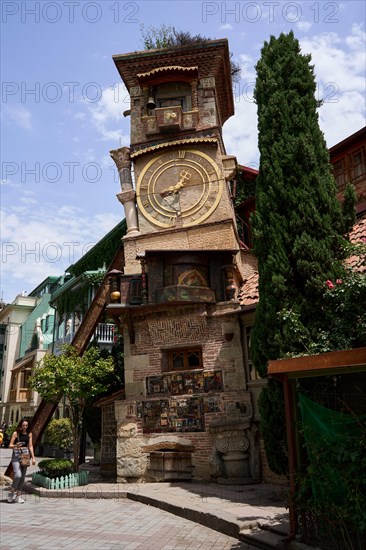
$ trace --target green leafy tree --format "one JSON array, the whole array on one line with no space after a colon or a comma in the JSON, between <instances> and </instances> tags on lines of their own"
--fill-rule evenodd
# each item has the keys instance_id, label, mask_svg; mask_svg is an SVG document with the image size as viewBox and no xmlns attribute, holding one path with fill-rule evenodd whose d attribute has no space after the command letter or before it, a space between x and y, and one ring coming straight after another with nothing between
<instances>
[{"instance_id":1,"label":"green leafy tree","mask_svg":"<svg viewBox=\"0 0 366 550\"><path fill-rule=\"evenodd\" d=\"M101 438L102 418L101 408L94 406L95 401L103 397L108 396L123 388L125 384L124 379L124 345L122 335L116 331L115 334L115 342L110 352L105 349L101 349L101 357L107 358L112 356L114 363L114 368L113 372L109 372L104 379L106 390L97 395L90 398L84 410L83 419L89 436L94 444L98 444ZM92 342L91 346L99 344Z\"/></svg>"},{"instance_id":2,"label":"green leafy tree","mask_svg":"<svg viewBox=\"0 0 366 550\"><path fill-rule=\"evenodd\" d=\"M58 447L62 449L68 449L72 446L73 442L72 435L72 427L71 422L69 418L61 418L59 419L53 419L48 425L44 433L43 440L44 444Z\"/></svg>"},{"instance_id":3,"label":"green leafy tree","mask_svg":"<svg viewBox=\"0 0 366 550\"><path fill-rule=\"evenodd\" d=\"M350 231L356 220L356 211L355 206L357 199L355 188L351 183L347 183L344 193L343 198L342 210L344 225L344 233L348 233Z\"/></svg>"},{"instance_id":4,"label":"green leafy tree","mask_svg":"<svg viewBox=\"0 0 366 550\"><path fill-rule=\"evenodd\" d=\"M88 400L104 391L107 387L104 380L109 373L113 372L114 364L112 357L101 358L99 349L94 346L90 347L81 357L71 344L62 347L63 354L59 355L46 355L37 365L30 379L30 385L35 390L47 401L58 403L64 395L67 399L70 407L72 430L74 465L74 472L78 471L78 461L80 446L80 435L84 410Z\"/></svg>"},{"instance_id":5,"label":"green leafy tree","mask_svg":"<svg viewBox=\"0 0 366 550\"><path fill-rule=\"evenodd\" d=\"M342 277L343 232L344 226L340 205L336 197L336 185L332 175L327 147L318 123L315 77L310 56L301 54L299 43L291 32L272 39L264 44L261 57L256 67L257 76L254 96L258 107L258 119L260 162L259 175L256 181L256 212L253 218L254 250L258 258L259 284L259 301L252 338L252 357L256 368L262 377L266 376L268 360L274 360L289 354L303 354L306 350L306 344L316 339L324 323L322 305L325 280ZM270 467L276 472L283 473L287 470L286 455L283 451L285 438L285 423L283 407L279 406L282 392L276 381L271 380L267 389L262 392L260 403L264 435L277 432L277 442L264 438ZM296 326L290 325L283 311L291 311L296 321ZM282 426L282 435L278 433L278 426Z\"/></svg>"}]
</instances>

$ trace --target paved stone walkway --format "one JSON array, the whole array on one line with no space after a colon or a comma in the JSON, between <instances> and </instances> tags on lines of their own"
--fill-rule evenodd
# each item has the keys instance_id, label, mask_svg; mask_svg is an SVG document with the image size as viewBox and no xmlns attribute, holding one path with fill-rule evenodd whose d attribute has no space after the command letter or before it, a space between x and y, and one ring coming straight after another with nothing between
<instances>
[{"instance_id":1,"label":"paved stone walkway","mask_svg":"<svg viewBox=\"0 0 366 550\"><path fill-rule=\"evenodd\" d=\"M9 504L6 500L6 492L2 490L0 509L1 515L0 526L1 530L0 541L1 550L25 549L30 550L118 550L252 550L253 546L240 542L236 539L156 508L126 499L92 499L43 498L30 494L25 495L26 502L22 504Z\"/></svg>"},{"instance_id":2,"label":"paved stone walkway","mask_svg":"<svg viewBox=\"0 0 366 550\"><path fill-rule=\"evenodd\" d=\"M89 463L80 466L90 471L88 485L69 489L49 490L32 485L31 473L38 470L37 466L28 468L26 480L26 504L7 504L5 491L2 497L1 508L2 532L6 534L6 539L0 539L0 550L11 548L46 548L50 550L64 548L72 550L121 548L155 550L245 549L257 547L265 549L283 548L289 530L286 488L267 484L236 486L211 483L177 482L161 483L123 484L107 482L100 477L98 468ZM0 449L0 468L3 473L10 460L10 450ZM306 546L293 541L285 545L287 549L306 550ZM14 526L19 526L20 535L14 539ZM25 534L28 525L30 540Z\"/></svg>"}]
</instances>

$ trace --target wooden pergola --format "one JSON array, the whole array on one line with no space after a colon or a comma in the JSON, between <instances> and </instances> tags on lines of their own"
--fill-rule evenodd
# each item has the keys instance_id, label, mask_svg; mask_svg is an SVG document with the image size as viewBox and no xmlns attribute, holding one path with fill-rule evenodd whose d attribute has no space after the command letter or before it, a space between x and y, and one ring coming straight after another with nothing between
<instances>
[{"instance_id":1,"label":"wooden pergola","mask_svg":"<svg viewBox=\"0 0 366 550\"><path fill-rule=\"evenodd\" d=\"M291 536L297 535L298 530L297 517L295 504L296 476L299 463L299 455L297 443L297 405L294 387L294 382L299 378L341 375L366 371L366 347L330 352L316 355L291 358L269 361L268 375L282 382L284 391L286 427L288 446L288 453L290 488L289 515Z\"/></svg>"}]
</instances>

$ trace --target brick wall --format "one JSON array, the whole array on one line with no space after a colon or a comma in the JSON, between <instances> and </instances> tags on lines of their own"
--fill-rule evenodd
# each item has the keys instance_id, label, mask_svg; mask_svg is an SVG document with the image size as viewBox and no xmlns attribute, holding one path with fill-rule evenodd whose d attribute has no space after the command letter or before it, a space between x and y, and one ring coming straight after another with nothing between
<instances>
[{"instance_id":1,"label":"brick wall","mask_svg":"<svg viewBox=\"0 0 366 550\"><path fill-rule=\"evenodd\" d=\"M138 315L134 320L134 327L136 335L135 343L131 345L126 337L125 356L126 400L117 413L117 420L120 424L131 423L135 426L134 442L132 446L134 453L140 456L146 474L149 465L142 447L152 444L154 440L175 441L189 441L194 447L192 458L195 479L210 479L210 459L214 450L214 436L208 431L211 420L226 417L227 405L237 403L250 411L252 406L250 393L245 391L246 383L240 337L240 329L237 315L225 315L222 307L219 316L208 315L204 305L193 308L183 308L162 312L160 316L152 315ZM159 375L165 371L164 352L169 349L191 347L197 345L202 346L203 367L204 371L221 370L223 374L224 391L207 393L203 395L219 397L220 413L205 413L205 432L181 432L143 434L142 420L136 417L136 402L140 400L156 399L160 396L146 396L146 377ZM120 455L125 461L124 452L129 457L129 446L120 440L119 449ZM233 333L233 339L228 342L224 336L228 332ZM225 314L230 313L230 305Z\"/></svg>"}]
</instances>

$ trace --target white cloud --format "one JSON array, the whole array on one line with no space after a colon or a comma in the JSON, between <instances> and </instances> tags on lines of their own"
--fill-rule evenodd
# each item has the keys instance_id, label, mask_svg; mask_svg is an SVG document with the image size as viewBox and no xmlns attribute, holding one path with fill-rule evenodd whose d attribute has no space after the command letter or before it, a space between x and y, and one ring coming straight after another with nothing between
<instances>
[{"instance_id":1,"label":"white cloud","mask_svg":"<svg viewBox=\"0 0 366 550\"><path fill-rule=\"evenodd\" d=\"M91 216L83 209L72 206L47 204L34 208L33 200L24 202L28 205L5 208L1 211L2 229L2 280L6 287L9 295L5 297L5 301L11 301L19 291L26 287L29 292L42 280L49 275L60 275L73 263L77 260L119 222L121 218L114 214L102 213ZM14 296L10 295L13 291Z\"/></svg>"},{"instance_id":2,"label":"white cloud","mask_svg":"<svg viewBox=\"0 0 366 550\"><path fill-rule=\"evenodd\" d=\"M238 163L253 168L258 168L258 161L259 157L257 145L257 109L255 104L251 95L252 91L242 89L241 95L237 97L234 104L235 112L235 116L228 120L225 124L223 130L223 136L226 147L227 154L236 156Z\"/></svg>"},{"instance_id":3,"label":"white cloud","mask_svg":"<svg viewBox=\"0 0 366 550\"><path fill-rule=\"evenodd\" d=\"M311 22L307 21L299 21L296 25L297 28L301 31L307 32L311 28L312 24Z\"/></svg>"},{"instance_id":4,"label":"white cloud","mask_svg":"<svg viewBox=\"0 0 366 550\"><path fill-rule=\"evenodd\" d=\"M319 125L324 133L328 148L332 146L358 130L365 125L365 80L364 75L366 62L364 45L365 39L365 34L360 25L354 24L348 34L342 37L336 33L325 33L308 37L300 40L302 53L311 53L318 87L317 93L319 99L323 99L324 103L319 110ZM252 98L256 76L254 67L256 62L253 58L245 53L239 56L241 68L241 82L234 85L234 96L235 116L227 121L223 131L227 152L236 155L238 162L256 168L258 164L257 135L257 121L256 106Z\"/></svg>"},{"instance_id":5,"label":"white cloud","mask_svg":"<svg viewBox=\"0 0 366 550\"><path fill-rule=\"evenodd\" d=\"M220 30L232 30L233 28L232 24L226 23L220 26Z\"/></svg>"},{"instance_id":6,"label":"white cloud","mask_svg":"<svg viewBox=\"0 0 366 550\"><path fill-rule=\"evenodd\" d=\"M130 139L128 133L124 133L122 128L127 126L122 113L130 108L130 98L125 86L121 83L117 83L112 87L103 89L101 99L96 103L92 103L87 106L91 117L91 122L101 136L102 140L118 142L121 144L129 143Z\"/></svg>"},{"instance_id":7,"label":"white cloud","mask_svg":"<svg viewBox=\"0 0 366 550\"><path fill-rule=\"evenodd\" d=\"M4 105L3 108L3 114L5 121L9 121L15 124L19 127L28 131L32 131L33 127L32 120L32 115L29 110L22 106Z\"/></svg>"},{"instance_id":8,"label":"white cloud","mask_svg":"<svg viewBox=\"0 0 366 550\"><path fill-rule=\"evenodd\" d=\"M255 61L252 56L251 56L247 54L240 54L239 59L239 60L241 71L240 75L242 80L246 81L247 82L255 82L256 76L255 67L254 69L255 63Z\"/></svg>"},{"instance_id":9,"label":"white cloud","mask_svg":"<svg viewBox=\"0 0 366 550\"><path fill-rule=\"evenodd\" d=\"M306 38L300 41L303 53L311 53L317 81L319 99L323 99L323 105L319 110L319 124L325 135L328 147L332 146L358 130L365 125L365 109L366 101L365 70L366 63L365 40L366 35L361 26L354 23L348 36L342 37L335 33L326 33Z\"/></svg>"},{"instance_id":10,"label":"white cloud","mask_svg":"<svg viewBox=\"0 0 366 550\"><path fill-rule=\"evenodd\" d=\"M356 131L362 128L365 124L365 118L363 114L365 107L365 98L363 94L355 91L350 91L339 96L337 103L334 103L325 101L319 110L319 124L325 136L328 147L331 147L344 139Z\"/></svg>"},{"instance_id":11,"label":"white cloud","mask_svg":"<svg viewBox=\"0 0 366 550\"><path fill-rule=\"evenodd\" d=\"M365 43L365 34L358 25L353 25L351 33L348 37L342 38L336 33L327 33L300 40L301 46L303 53L311 53L318 81L326 83L335 82L342 93L350 90L365 91L365 79L364 75L366 60ZM363 36L363 43L360 37Z\"/></svg>"},{"instance_id":12,"label":"white cloud","mask_svg":"<svg viewBox=\"0 0 366 550\"><path fill-rule=\"evenodd\" d=\"M33 205L38 204L38 201L36 199L32 198L29 196L25 197L20 197L20 202L22 202L28 205Z\"/></svg>"}]
</instances>

